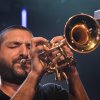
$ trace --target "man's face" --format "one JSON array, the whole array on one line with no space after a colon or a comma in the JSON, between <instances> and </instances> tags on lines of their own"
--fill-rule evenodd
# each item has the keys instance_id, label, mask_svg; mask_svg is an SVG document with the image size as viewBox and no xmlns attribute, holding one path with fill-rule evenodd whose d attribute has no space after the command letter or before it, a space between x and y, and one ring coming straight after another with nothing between
<instances>
[{"instance_id":1,"label":"man's face","mask_svg":"<svg viewBox=\"0 0 100 100\"><path fill-rule=\"evenodd\" d=\"M30 63L28 60L23 67L21 66L20 61L23 59L29 60L30 58L29 52L30 48L30 42L31 42L30 40L32 39L32 35L27 31L26 30L14 29L15 30L10 30L6 31L6 33L4 35L4 40L2 44L1 43L0 54L0 71L1 77L4 81L13 82L11 83L21 84L26 77L28 73L29 73L31 69L30 67Z\"/></svg>"}]
</instances>

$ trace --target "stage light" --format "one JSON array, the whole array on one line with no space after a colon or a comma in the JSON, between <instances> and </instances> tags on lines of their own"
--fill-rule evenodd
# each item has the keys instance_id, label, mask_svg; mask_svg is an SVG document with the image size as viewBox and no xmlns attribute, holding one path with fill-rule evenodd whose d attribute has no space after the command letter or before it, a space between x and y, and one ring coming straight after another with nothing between
<instances>
[{"instance_id":1,"label":"stage light","mask_svg":"<svg viewBox=\"0 0 100 100\"><path fill-rule=\"evenodd\" d=\"M25 27L27 27L27 11L24 7L24 9L22 9L21 14L21 25Z\"/></svg>"}]
</instances>

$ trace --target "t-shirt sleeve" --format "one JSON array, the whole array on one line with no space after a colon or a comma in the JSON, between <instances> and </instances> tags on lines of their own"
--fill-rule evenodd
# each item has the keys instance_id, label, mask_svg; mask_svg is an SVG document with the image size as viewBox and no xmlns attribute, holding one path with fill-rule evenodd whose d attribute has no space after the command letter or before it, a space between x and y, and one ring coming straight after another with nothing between
<instances>
[{"instance_id":1,"label":"t-shirt sleeve","mask_svg":"<svg viewBox=\"0 0 100 100\"><path fill-rule=\"evenodd\" d=\"M43 91L46 96L48 99L49 100L69 100L69 93L66 91L68 90L66 90L59 85L51 83L49 83L44 85L43 86Z\"/></svg>"}]
</instances>

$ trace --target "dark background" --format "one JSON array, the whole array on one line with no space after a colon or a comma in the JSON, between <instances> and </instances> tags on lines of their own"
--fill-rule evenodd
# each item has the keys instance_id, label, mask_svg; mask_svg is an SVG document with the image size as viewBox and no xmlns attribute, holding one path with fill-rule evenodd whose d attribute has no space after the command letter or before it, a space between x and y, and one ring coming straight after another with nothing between
<instances>
[{"instance_id":1,"label":"dark background","mask_svg":"<svg viewBox=\"0 0 100 100\"><path fill-rule=\"evenodd\" d=\"M95 11L99 9L100 9L100 0L0 0L0 30L1 30L8 26L18 24L20 25L21 23L21 12L22 8L26 8L27 9L28 17L28 27L34 34L34 36L42 36L50 40L52 38L55 36L59 35L63 35L64 30L64 26L69 17L70 17L76 14L83 13L89 14L93 16ZM96 50L90 53L82 55L75 52L75 57L77 61L77 68L80 75L80 77L83 83L90 98L90 100L100 100L100 59L100 55L99 50L100 52L100 48L99 46ZM44 76L41 82L43 84L49 82L54 82L60 84L64 87L67 88L66 82L56 82L54 79L54 75L50 75L48 76Z\"/></svg>"}]
</instances>

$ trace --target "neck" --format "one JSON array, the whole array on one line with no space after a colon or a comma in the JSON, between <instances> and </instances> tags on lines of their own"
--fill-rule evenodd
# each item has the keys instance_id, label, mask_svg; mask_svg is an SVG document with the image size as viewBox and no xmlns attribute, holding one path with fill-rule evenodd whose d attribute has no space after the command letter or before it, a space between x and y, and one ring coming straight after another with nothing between
<instances>
[{"instance_id":1,"label":"neck","mask_svg":"<svg viewBox=\"0 0 100 100\"><path fill-rule=\"evenodd\" d=\"M8 82L4 82L6 81L1 80L1 84L0 88L4 93L10 97L12 97L19 87L19 85L10 83Z\"/></svg>"}]
</instances>

